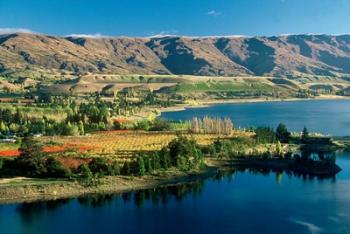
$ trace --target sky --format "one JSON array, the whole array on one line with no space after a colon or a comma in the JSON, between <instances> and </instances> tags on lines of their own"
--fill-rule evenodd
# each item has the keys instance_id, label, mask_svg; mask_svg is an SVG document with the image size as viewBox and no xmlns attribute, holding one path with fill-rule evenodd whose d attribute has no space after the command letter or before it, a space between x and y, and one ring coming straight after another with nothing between
<instances>
[{"instance_id":1,"label":"sky","mask_svg":"<svg viewBox=\"0 0 350 234\"><path fill-rule=\"evenodd\" d=\"M306 33L325 34L345 34L350 33L350 0L0 0L0 33L16 31L32 31L45 34L60 35L83 34L95 36L101 35L143 37L165 34L193 36L225 36L234 35L257 36L268 36L286 34L302 34Z\"/></svg>"}]
</instances>

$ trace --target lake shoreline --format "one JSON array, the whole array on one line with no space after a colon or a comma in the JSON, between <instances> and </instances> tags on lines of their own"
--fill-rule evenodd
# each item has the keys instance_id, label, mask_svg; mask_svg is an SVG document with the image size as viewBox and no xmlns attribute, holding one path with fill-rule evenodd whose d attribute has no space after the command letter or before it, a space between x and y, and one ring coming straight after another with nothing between
<instances>
[{"instance_id":1,"label":"lake shoreline","mask_svg":"<svg viewBox=\"0 0 350 234\"><path fill-rule=\"evenodd\" d=\"M59 199L74 198L91 194L118 194L146 189L158 188L171 186L194 182L198 180L203 180L215 175L217 172L218 168L214 167L207 167L205 170L189 172L173 171L168 171L161 175L148 175L141 177L115 176L109 176L102 179L102 184L95 186L85 186L80 183L75 181L61 180L57 179L54 183L28 183L21 184L23 185L0 184L0 204L11 204L32 202L54 200Z\"/></svg>"},{"instance_id":2,"label":"lake shoreline","mask_svg":"<svg viewBox=\"0 0 350 234\"><path fill-rule=\"evenodd\" d=\"M118 194L147 189L152 189L177 185L184 184L206 179L215 176L220 170L224 170L228 168L233 169L240 167L249 168L258 168L271 170L290 171L297 173L318 176L333 176L342 169L337 165L324 167L320 170L315 165L313 169L293 167L294 163L294 159L282 159L278 158L266 159L242 158L243 159L226 159L206 158L206 168L201 170L186 172L175 170L162 172L162 173L140 177L120 176L110 176L103 178L101 184L94 186L85 186L76 181L61 180L57 179L50 183L49 181L41 183L38 182L31 184L29 179L22 184L18 185L12 184L10 179L1 179L4 180L9 180L5 183L0 183L0 204L8 204L23 203L61 199L74 198L92 194Z\"/></svg>"},{"instance_id":3,"label":"lake shoreline","mask_svg":"<svg viewBox=\"0 0 350 234\"><path fill-rule=\"evenodd\" d=\"M236 99L231 99L211 100L199 101L194 103L184 104L179 104L174 106L159 108L160 112L159 116L161 116L161 113L168 112L174 112L183 111L187 109L199 108L203 108L213 106L211 105L226 104L232 104L255 103L259 103L282 102L305 101L329 100L350 100L350 97L345 96L329 95L324 95L319 97L311 98L286 98L282 99L276 98L268 98L270 99L262 98L258 98Z\"/></svg>"}]
</instances>

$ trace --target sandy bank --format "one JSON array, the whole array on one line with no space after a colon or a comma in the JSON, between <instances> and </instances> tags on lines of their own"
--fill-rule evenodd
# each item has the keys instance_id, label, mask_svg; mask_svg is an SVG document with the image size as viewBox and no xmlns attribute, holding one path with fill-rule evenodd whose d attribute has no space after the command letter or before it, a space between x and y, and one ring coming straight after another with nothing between
<instances>
[{"instance_id":1,"label":"sandy bank","mask_svg":"<svg viewBox=\"0 0 350 234\"><path fill-rule=\"evenodd\" d=\"M178 171L170 171L155 175L149 175L141 177L136 177L116 176L103 178L101 184L97 186L85 186L77 182L65 180L36 179L24 178L0 179L0 204L17 203L38 201L77 197L89 194L94 194L121 193L145 189L168 186L192 182L214 176L218 169L211 167L201 171L187 173Z\"/></svg>"}]
</instances>

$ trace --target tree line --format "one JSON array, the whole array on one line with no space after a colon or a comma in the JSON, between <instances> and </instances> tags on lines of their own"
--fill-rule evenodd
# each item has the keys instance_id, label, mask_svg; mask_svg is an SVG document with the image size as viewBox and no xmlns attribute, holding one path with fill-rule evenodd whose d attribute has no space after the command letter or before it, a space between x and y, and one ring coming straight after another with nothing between
<instances>
[{"instance_id":1,"label":"tree line","mask_svg":"<svg viewBox=\"0 0 350 234\"><path fill-rule=\"evenodd\" d=\"M230 118L223 118L225 119L217 118L211 118L207 116L203 118L199 118L195 117L191 120L190 127L190 131L193 133L218 134L229 135L231 135L233 130L234 126Z\"/></svg>"},{"instance_id":2,"label":"tree line","mask_svg":"<svg viewBox=\"0 0 350 234\"><path fill-rule=\"evenodd\" d=\"M251 130L255 133L254 139L255 138L257 143L275 143L278 141L282 143L288 143L294 140L295 141L299 142L304 143L310 138L310 134L306 126L305 125L301 133L300 137L292 137L292 136L291 132L287 129L286 125L282 123L280 123L275 130L273 128L269 127L258 127Z\"/></svg>"}]
</instances>

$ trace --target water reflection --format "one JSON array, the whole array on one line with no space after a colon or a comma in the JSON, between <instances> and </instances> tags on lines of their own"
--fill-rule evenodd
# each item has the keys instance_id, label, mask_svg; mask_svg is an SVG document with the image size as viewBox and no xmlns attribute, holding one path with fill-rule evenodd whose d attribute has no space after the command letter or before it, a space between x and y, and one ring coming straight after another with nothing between
<instances>
[{"instance_id":1,"label":"water reflection","mask_svg":"<svg viewBox=\"0 0 350 234\"><path fill-rule=\"evenodd\" d=\"M28 203L22 203L16 206L16 210L21 216L26 223L36 219L41 215L64 206L71 202L76 200L81 206L94 208L99 207L107 206L117 199L121 198L124 204L132 202L136 207L142 207L144 203L150 201L153 205L161 203L165 205L172 199L173 199L179 202L188 195L197 196L203 191L204 180L190 183L151 189L142 190L120 194L91 194L79 197L75 199L63 199L48 201L44 201Z\"/></svg>"},{"instance_id":2,"label":"water reflection","mask_svg":"<svg viewBox=\"0 0 350 234\"><path fill-rule=\"evenodd\" d=\"M39 217L44 213L48 211L55 210L69 203L70 199L57 199L59 200L54 200L37 202L27 203L23 203L19 204L16 208L16 211L21 214L21 219L26 223L30 223L36 221L38 217Z\"/></svg>"},{"instance_id":3,"label":"water reflection","mask_svg":"<svg viewBox=\"0 0 350 234\"><path fill-rule=\"evenodd\" d=\"M79 197L75 199L65 199L28 203L18 204L16 210L24 222L29 223L39 218L47 213L63 207L72 202L76 202L83 207L90 207L92 208L110 206L114 202L118 200L122 201L123 204L132 204L139 208L143 207L146 203L153 205L157 205L159 204L166 205L171 201L181 202L185 198L191 196L195 197L200 195L204 189L205 180L201 180L190 183L151 189L142 190L120 194L92 194ZM330 180L331 182L335 182L335 177L324 177L301 174L286 170L277 170L266 168L250 168L241 166L241 167L232 168L218 171L216 175L210 179L218 181L225 180L229 182L234 181L236 174L245 174L258 175L266 177L274 175L276 183L278 184L282 183L284 176L298 178L304 181L309 180Z\"/></svg>"},{"instance_id":4,"label":"water reflection","mask_svg":"<svg viewBox=\"0 0 350 234\"><path fill-rule=\"evenodd\" d=\"M326 150L321 150L303 149L302 147L301 151L299 151L294 154L293 153L293 158L295 158L304 161L323 161L335 164L336 162L336 151Z\"/></svg>"},{"instance_id":5,"label":"water reflection","mask_svg":"<svg viewBox=\"0 0 350 234\"><path fill-rule=\"evenodd\" d=\"M118 195L108 194L87 194L89 195L82 196L77 198L77 199L79 203L80 204L86 207L94 207L92 208L104 206L109 204L113 202L113 201L117 196Z\"/></svg>"},{"instance_id":6,"label":"water reflection","mask_svg":"<svg viewBox=\"0 0 350 234\"><path fill-rule=\"evenodd\" d=\"M135 191L137 192L123 194L123 199L125 203L131 201L132 196L134 204L138 207L142 207L146 201L150 201L154 205L161 203L161 204L166 205L171 199L175 199L176 201L181 202L183 198L190 195L195 196L199 195L203 191L204 181L197 181L192 183L186 184L180 184L180 185L158 188L143 190Z\"/></svg>"},{"instance_id":7,"label":"water reflection","mask_svg":"<svg viewBox=\"0 0 350 234\"><path fill-rule=\"evenodd\" d=\"M272 175L271 174L275 175L276 183L280 184L282 181L284 175L288 176L289 177L295 177L302 180L306 181L307 180L311 181L314 180L323 181L327 180L330 181L335 182L337 176L333 175L316 175L300 173L290 170L284 170L276 169L265 167L251 167L241 166L237 166L234 168L222 170L219 170L217 174L213 177L216 180L220 180L227 179L228 181L232 181L237 173L248 173L254 175L258 175L267 177Z\"/></svg>"}]
</instances>

